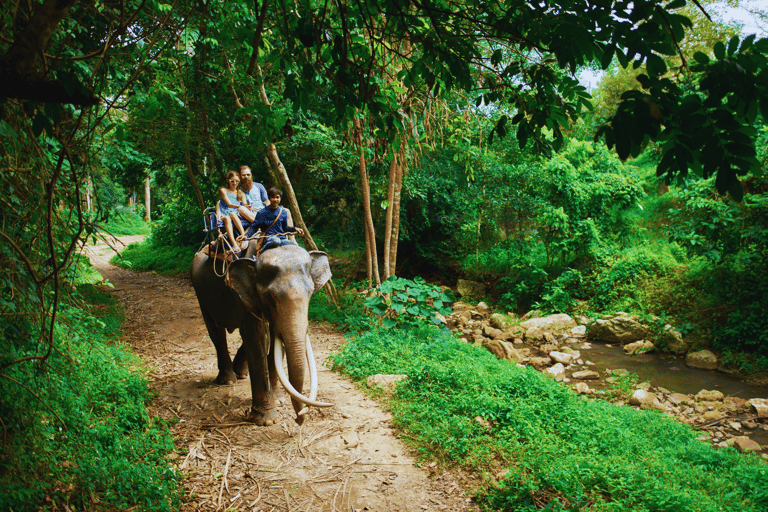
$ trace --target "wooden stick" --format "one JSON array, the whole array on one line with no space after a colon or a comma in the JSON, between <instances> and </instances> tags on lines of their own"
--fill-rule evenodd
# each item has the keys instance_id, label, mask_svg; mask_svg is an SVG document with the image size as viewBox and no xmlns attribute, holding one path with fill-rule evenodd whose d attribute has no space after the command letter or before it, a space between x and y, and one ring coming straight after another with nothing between
<instances>
[{"instance_id":1,"label":"wooden stick","mask_svg":"<svg viewBox=\"0 0 768 512\"><path fill-rule=\"evenodd\" d=\"M219 510L221 507L221 503L223 491L226 483L227 475L230 462L231 450L230 448L228 455L223 476L219 494L217 506L216 510ZM228 491L228 485L227 488Z\"/></svg>"}]
</instances>

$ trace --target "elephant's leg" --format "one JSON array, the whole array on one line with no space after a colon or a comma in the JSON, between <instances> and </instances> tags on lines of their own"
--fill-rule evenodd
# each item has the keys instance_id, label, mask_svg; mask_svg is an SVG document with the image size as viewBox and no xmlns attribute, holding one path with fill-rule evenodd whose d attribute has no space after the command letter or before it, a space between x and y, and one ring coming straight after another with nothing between
<instances>
[{"instance_id":1,"label":"elephant's leg","mask_svg":"<svg viewBox=\"0 0 768 512\"><path fill-rule=\"evenodd\" d=\"M219 372L215 382L222 385L235 384L237 377L233 369L233 365L229 354L225 329L217 326L213 318L206 310L201 308L204 320L210 337L216 350L217 356L217 363Z\"/></svg>"},{"instance_id":2,"label":"elephant's leg","mask_svg":"<svg viewBox=\"0 0 768 512\"><path fill-rule=\"evenodd\" d=\"M250 372L252 395L252 406L246 420L262 426L274 424L277 420L277 412L274 397L274 384L268 387L268 372L267 353L269 346L264 340L268 327L258 320L248 322L240 328L243 339L243 349L246 355Z\"/></svg>"},{"instance_id":3,"label":"elephant's leg","mask_svg":"<svg viewBox=\"0 0 768 512\"><path fill-rule=\"evenodd\" d=\"M245 349L244 348L244 344L241 345L237 352L233 362L233 368L235 372L238 379L244 379L248 377L249 373L248 363Z\"/></svg>"}]
</instances>

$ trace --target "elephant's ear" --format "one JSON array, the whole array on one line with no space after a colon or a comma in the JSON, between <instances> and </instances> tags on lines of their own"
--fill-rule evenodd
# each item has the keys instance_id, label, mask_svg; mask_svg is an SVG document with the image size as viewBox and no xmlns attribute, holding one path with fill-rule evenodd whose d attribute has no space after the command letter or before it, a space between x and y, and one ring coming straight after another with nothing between
<instances>
[{"instance_id":1,"label":"elephant's ear","mask_svg":"<svg viewBox=\"0 0 768 512\"><path fill-rule=\"evenodd\" d=\"M253 259L244 259L232 261L228 267L225 279L226 284L236 292L240 297L247 309L252 310L258 309L258 295L256 285L256 263Z\"/></svg>"},{"instance_id":2,"label":"elephant's ear","mask_svg":"<svg viewBox=\"0 0 768 512\"><path fill-rule=\"evenodd\" d=\"M330 268L327 253L320 251L310 251L309 253L311 261L310 275L314 284L314 292L316 292L323 287L332 276Z\"/></svg>"}]
</instances>

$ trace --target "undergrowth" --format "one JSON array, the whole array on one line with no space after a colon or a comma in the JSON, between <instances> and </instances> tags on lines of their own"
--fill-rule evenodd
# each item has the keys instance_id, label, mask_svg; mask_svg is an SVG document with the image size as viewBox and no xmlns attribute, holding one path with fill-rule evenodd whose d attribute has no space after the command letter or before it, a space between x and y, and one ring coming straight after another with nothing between
<instances>
[{"instance_id":1,"label":"undergrowth","mask_svg":"<svg viewBox=\"0 0 768 512\"><path fill-rule=\"evenodd\" d=\"M171 468L164 457L173 450L173 440L163 419L149 417L145 405L151 396L146 380L139 369L140 361L117 343L114 337L119 331L122 313L112 298L85 283L61 303L54 336L56 348L43 364L30 360L6 366L11 360L35 355L21 351L20 337L36 338L40 335L30 321L0 324L0 342L5 349L1 362L4 367L0 381L0 415L2 419L3 443L0 459L0 509L17 511L36 510L44 508L74 510L97 509L166 511L179 507L178 485L181 475Z\"/></svg>"},{"instance_id":2,"label":"undergrowth","mask_svg":"<svg viewBox=\"0 0 768 512\"><path fill-rule=\"evenodd\" d=\"M373 329L352 337L331 359L334 368L361 382L375 374L404 374L409 377L398 387L390 402L395 422L425 460L435 458L483 476L484 482L476 496L485 510L531 511L536 510L653 511L763 511L768 507L768 467L754 454L741 454L730 448L717 450L697 440L697 432L655 411L641 411L576 396L566 387L532 369L517 367L435 328L422 327L414 329Z\"/></svg>"},{"instance_id":3,"label":"undergrowth","mask_svg":"<svg viewBox=\"0 0 768 512\"><path fill-rule=\"evenodd\" d=\"M102 225L103 229L115 236L148 235L151 230L151 225L143 220L141 216L135 212L134 208L126 207L117 207L111 214L107 222Z\"/></svg>"},{"instance_id":4,"label":"undergrowth","mask_svg":"<svg viewBox=\"0 0 768 512\"><path fill-rule=\"evenodd\" d=\"M197 247L183 246L170 246L162 245L151 236L142 242L129 244L120 254L112 257L110 263L119 267L139 271L154 271L161 274L176 274L188 272Z\"/></svg>"}]
</instances>

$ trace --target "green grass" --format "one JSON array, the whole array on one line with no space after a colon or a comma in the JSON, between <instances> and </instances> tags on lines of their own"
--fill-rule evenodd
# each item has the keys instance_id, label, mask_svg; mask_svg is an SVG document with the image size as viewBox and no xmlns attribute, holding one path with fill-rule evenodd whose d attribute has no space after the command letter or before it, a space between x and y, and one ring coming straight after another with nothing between
<instances>
[{"instance_id":1,"label":"green grass","mask_svg":"<svg viewBox=\"0 0 768 512\"><path fill-rule=\"evenodd\" d=\"M197 247L178 247L156 246L150 237L142 242L130 244L120 254L112 257L110 263L119 267L139 271L153 271L163 274L176 274L188 272Z\"/></svg>"},{"instance_id":2,"label":"green grass","mask_svg":"<svg viewBox=\"0 0 768 512\"><path fill-rule=\"evenodd\" d=\"M103 228L114 236L126 236L148 234L151 232L151 225L143 220L132 208L126 207L120 207L113 211L109 221L103 224Z\"/></svg>"},{"instance_id":3,"label":"green grass","mask_svg":"<svg viewBox=\"0 0 768 512\"><path fill-rule=\"evenodd\" d=\"M174 448L172 436L163 419L149 417L145 405L151 397L140 361L114 339L122 321L122 311L110 296L87 284L81 286L60 305L54 338L56 348L43 365L30 360L5 367L0 381L0 415L3 421L4 445L0 465L0 509L17 511L38 510L42 508L79 510L92 509L97 501L99 509L166 511L180 506L179 489L180 474L169 466L166 457ZM0 344L4 349L3 363L9 358L23 358L35 343L23 344L17 335L36 340L39 334L32 323L0 326Z\"/></svg>"},{"instance_id":4,"label":"green grass","mask_svg":"<svg viewBox=\"0 0 768 512\"><path fill-rule=\"evenodd\" d=\"M534 370L520 368L436 329L423 328L414 330L375 329L350 338L340 352L331 357L334 368L361 382L374 373L405 374L409 377L389 401L396 425L401 429L424 460L435 459L464 468L485 478L477 496L485 510L582 510L609 511L763 511L768 507L768 466L754 454L741 454L730 448L717 450L697 440L697 432L659 413L588 400Z\"/></svg>"}]
</instances>

